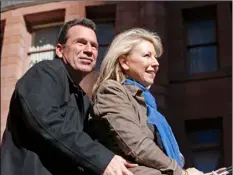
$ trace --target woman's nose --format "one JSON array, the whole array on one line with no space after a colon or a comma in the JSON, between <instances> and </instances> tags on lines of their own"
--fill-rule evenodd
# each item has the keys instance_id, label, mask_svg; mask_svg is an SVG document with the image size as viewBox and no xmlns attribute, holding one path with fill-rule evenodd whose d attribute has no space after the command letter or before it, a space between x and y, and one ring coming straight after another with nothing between
<instances>
[{"instance_id":1,"label":"woman's nose","mask_svg":"<svg viewBox=\"0 0 233 175\"><path fill-rule=\"evenodd\" d=\"M158 62L157 58L153 58L152 61L152 66L159 66L159 62Z\"/></svg>"}]
</instances>

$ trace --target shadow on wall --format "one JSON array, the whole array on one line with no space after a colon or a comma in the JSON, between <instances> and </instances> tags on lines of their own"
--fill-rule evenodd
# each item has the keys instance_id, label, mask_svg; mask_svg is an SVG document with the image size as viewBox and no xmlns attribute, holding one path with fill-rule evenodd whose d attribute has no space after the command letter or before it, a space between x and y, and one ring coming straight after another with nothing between
<instances>
[{"instance_id":1,"label":"shadow on wall","mask_svg":"<svg viewBox=\"0 0 233 175\"><path fill-rule=\"evenodd\" d=\"M2 50L3 41L4 35L5 24L5 20L1 20L1 28L0 41L0 58L2 58L1 54Z\"/></svg>"}]
</instances>

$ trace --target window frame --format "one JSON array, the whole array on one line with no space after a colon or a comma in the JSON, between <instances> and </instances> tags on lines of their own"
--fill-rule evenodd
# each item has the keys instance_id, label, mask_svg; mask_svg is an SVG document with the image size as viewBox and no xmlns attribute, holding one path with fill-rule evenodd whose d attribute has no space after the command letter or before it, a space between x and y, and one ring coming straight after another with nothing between
<instances>
[{"instance_id":1,"label":"window frame","mask_svg":"<svg viewBox=\"0 0 233 175\"><path fill-rule=\"evenodd\" d=\"M101 24L106 24L110 23L114 25L112 26L115 26L115 20L111 18L102 18L93 20L94 21L96 25ZM109 44L103 44L99 43L98 50L100 47L104 48L108 48L110 46L111 42L107 43ZM99 67L98 68L96 64L95 70L98 72L99 72L100 67ZM98 65L100 66L102 62L104 57L102 58L100 59L102 59L100 65ZM113 32L114 32L115 35L115 27ZM99 50L98 53L100 53ZM106 53L107 52L103 53L106 54ZM98 55L99 57L99 54Z\"/></svg>"},{"instance_id":2,"label":"window frame","mask_svg":"<svg viewBox=\"0 0 233 175\"><path fill-rule=\"evenodd\" d=\"M223 118L221 117L218 117L214 118L208 118L200 119L202 118L195 119L185 120L185 128L186 136L189 137L189 133L192 132L203 131L213 129L218 129L220 132L220 138L219 143L215 144L216 143L198 144L192 145L192 143L189 144L192 146L190 146L192 153L193 154L197 152L203 152L208 151L219 150L221 155L220 159L219 166L223 166L223 162L222 158L224 157L224 148L223 131L224 133L223 126ZM206 125L207 124L209 125ZM189 141L190 143L190 140Z\"/></svg>"},{"instance_id":3,"label":"window frame","mask_svg":"<svg viewBox=\"0 0 233 175\"><path fill-rule=\"evenodd\" d=\"M186 73L189 78L199 78L215 74L215 73L220 71L220 59L219 50L218 31L218 26L217 9L217 5L215 4L213 5L209 5L198 7L183 9L182 11L182 15L184 28L184 32L185 52L185 67ZM216 55L217 69L216 71L196 72L192 73L190 69L191 60L189 58L189 50L193 48L204 48L209 46L215 46L216 48ZM188 41L188 30L185 23L194 21L197 20L214 20L215 22L215 42L202 43L200 44L189 45L187 41Z\"/></svg>"},{"instance_id":4,"label":"window frame","mask_svg":"<svg viewBox=\"0 0 233 175\"><path fill-rule=\"evenodd\" d=\"M65 20L66 9L65 8L61 8L59 9L46 11L34 13L26 14L22 17L24 17L24 19L28 33L29 38L27 40L27 54L28 58L30 61L26 63L28 63L28 67L30 67L32 62L30 56L33 54L39 54L45 52L53 51L56 49L49 49L37 51L32 51L31 48L33 45L33 40L35 34L33 34L37 29L42 28L48 27L55 24L59 23L64 24Z\"/></svg>"},{"instance_id":5,"label":"window frame","mask_svg":"<svg viewBox=\"0 0 233 175\"><path fill-rule=\"evenodd\" d=\"M27 53L28 56L30 60L29 67L30 67L39 62L41 62L37 60L33 60L31 57L31 55L35 54L54 52L55 55L56 46L54 46L54 48L47 49L35 50L32 51L31 48L35 42L35 38L36 32L42 29L44 29L58 26L63 27L61 26L65 23L63 22L53 22L49 23L36 25L31 26L31 31L30 29L31 36L31 40L29 49Z\"/></svg>"},{"instance_id":6,"label":"window frame","mask_svg":"<svg viewBox=\"0 0 233 175\"><path fill-rule=\"evenodd\" d=\"M90 19L98 26L98 24L105 24L109 23L113 24L114 28L114 30L113 32L115 37L116 32L116 28L115 26L116 22L115 18L116 14L116 5L114 4L103 4L105 5L87 6L86 9L86 17ZM102 47L103 48L107 48L110 46L111 42L107 44L105 44L97 43L99 44L98 48ZM98 73L100 68L97 67L97 65L96 63L95 69ZM98 56L99 58L99 53ZM103 58L102 59L103 61Z\"/></svg>"},{"instance_id":7,"label":"window frame","mask_svg":"<svg viewBox=\"0 0 233 175\"><path fill-rule=\"evenodd\" d=\"M61 26L65 23L61 22L53 22L55 23L51 23L40 25L38 25L32 26L31 35L32 39L31 37L31 45L30 47L32 46L35 40L35 38L36 32L42 29L53 27L57 26ZM29 57L31 54L41 53L44 52L55 51L55 47L50 49L46 49L35 51L30 51L30 49L29 49L28 53Z\"/></svg>"},{"instance_id":8,"label":"window frame","mask_svg":"<svg viewBox=\"0 0 233 175\"><path fill-rule=\"evenodd\" d=\"M102 19L98 19L94 20L94 21L96 25L101 24L106 24L110 23L114 25L115 27L115 20L114 20L110 18L106 18L104 19L103 17ZM110 47L108 46L112 43L111 42L107 44L100 44L99 42L99 47ZM115 31L114 32L115 34Z\"/></svg>"}]
</instances>

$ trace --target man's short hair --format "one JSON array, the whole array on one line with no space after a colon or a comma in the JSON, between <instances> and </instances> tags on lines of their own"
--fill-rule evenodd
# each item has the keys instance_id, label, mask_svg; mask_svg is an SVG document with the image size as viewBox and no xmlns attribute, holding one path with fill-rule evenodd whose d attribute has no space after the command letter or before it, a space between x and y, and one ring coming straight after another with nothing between
<instances>
[{"instance_id":1,"label":"man's short hair","mask_svg":"<svg viewBox=\"0 0 233 175\"><path fill-rule=\"evenodd\" d=\"M58 43L63 45L64 44L65 44L68 39L68 38L67 34L70 28L74 26L79 25L84 26L91 29L95 32L96 32L96 27L95 23L91 20L86 18L78 18L80 19L75 19L65 23L62 27L59 33L57 43L58 45Z\"/></svg>"}]
</instances>

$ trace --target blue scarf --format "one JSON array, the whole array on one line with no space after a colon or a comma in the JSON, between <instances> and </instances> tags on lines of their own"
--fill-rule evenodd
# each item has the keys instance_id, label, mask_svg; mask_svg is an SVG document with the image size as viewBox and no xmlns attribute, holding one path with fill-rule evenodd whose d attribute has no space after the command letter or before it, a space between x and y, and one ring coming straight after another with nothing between
<instances>
[{"instance_id":1,"label":"blue scarf","mask_svg":"<svg viewBox=\"0 0 233 175\"><path fill-rule=\"evenodd\" d=\"M149 90L142 85L135 81L128 78L127 78L124 83L124 84L133 85L139 87L143 92L144 97L147 108L148 123L155 125L159 133L164 147L166 152L167 156L177 161L178 164L182 167L183 167L182 160L181 156L183 155L180 153L179 147L172 131L171 128L163 115L157 111L157 105L155 99L149 91Z\"/></svg>"}]
</instances>

